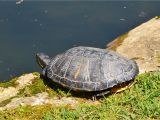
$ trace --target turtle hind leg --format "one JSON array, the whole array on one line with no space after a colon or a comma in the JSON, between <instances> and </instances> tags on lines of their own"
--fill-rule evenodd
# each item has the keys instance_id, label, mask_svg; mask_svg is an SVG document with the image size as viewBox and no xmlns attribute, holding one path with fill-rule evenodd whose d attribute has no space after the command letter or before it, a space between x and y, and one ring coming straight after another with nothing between
<instances>
[{"instance_id":1,"label":"turtle hind leg","mask_svg":"<svg viewBox=\"0 0 160 120\"><path fill-rule=\"evenodd\" d=\"M112 92L109 90L104 90L106 91L102 91L97 93L97 91L92 97L93 102L94 101L97 100L97 97L101 97L107 95L108 95Z\"/></svg>"},{"instance_id":2,"label":"turtle hind leg","mask_svg":"<svg viewBox=\"0 0 160 120\"><path fill-rule=\"evenodd\" d=\"M97 97L99 97L107 95L111 93L111 91L110 90L107 90L100 92L94 95Z\"/></svg>"}]
</instances>

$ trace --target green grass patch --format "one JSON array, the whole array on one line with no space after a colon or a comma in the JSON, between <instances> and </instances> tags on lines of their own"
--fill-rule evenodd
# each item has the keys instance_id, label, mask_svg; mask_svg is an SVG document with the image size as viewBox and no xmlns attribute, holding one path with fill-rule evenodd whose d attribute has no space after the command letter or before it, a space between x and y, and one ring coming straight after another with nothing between
<instances>
[{"instance_id":1,"label":"green grass patch","mask_svg":"<svg viewBox=\"0 0 160 120\"><path fill-rule=\"evenodd\" d=\"M105 120L137 120L156 119L160 119L160 72L153 72L149 73L145 73L140 75L135 79L136 83L129 89L122 92L118 94L113 94L107 97L104 97L100 99L101 103L100 105L91 105L84 103L79 103L74 109L68 106L55 107L53 104L53 106L49 105L37 106L32 107L30 106L20 107L13 110L8 110L1 112L0 113L0 119L3 120L22 119L47 120L98 120L96 119ZM40 92L49 89L45 86L42 86L42 83L37 83L40 85L35 86L36 91ZM38 92L36 92L32 88L30 92L34 93L33 94ZM42 89L38 90L40 89L37 87L42 87ZM56 91L54 94L57 95ZM49 90L50 89L53 91L50 87Z\"/></svg>"}]
</instances>

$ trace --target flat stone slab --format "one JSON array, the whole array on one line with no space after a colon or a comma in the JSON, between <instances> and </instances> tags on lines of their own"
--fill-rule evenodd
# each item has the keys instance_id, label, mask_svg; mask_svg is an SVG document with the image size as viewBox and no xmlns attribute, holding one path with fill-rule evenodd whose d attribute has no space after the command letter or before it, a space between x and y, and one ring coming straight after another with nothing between
<instances>
[{"instance_id":1,"label":"flat stone slab","mask_svg":"<svg viewBox=\"0 0 160 120\"><path fill-rule=\"evenodd\" d=\"M119 37L107 45L107 49L110 49L115 51L128 58L132 59L136 61L139 67L140 73L148 72L151 71L155 71L160 70L160 20L159 16L156 16L156 17L142 24L125 34Z\"/></svg>"}]
</instances>

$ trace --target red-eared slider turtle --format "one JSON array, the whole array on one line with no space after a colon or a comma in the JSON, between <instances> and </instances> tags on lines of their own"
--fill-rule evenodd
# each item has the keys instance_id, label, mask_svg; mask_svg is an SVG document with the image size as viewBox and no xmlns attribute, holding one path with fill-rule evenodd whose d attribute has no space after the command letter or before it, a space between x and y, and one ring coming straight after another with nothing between
<instances>
[{"instance_id":1,"label":"red-eared slider turtle","mask_svg":"<svg viewBox=\"0 0 160 120\"><path fill-rule=\"evenodd\" d=\"M38 64L43 68L43 70L42 74L46 77L63 86L73 90L76 91L94 91L99 93L95 95L98 96L104 95L110 92L117 92L122 90L129 86L130 84L125 85L124 83L129 82L127 81L132 81L134 77L138 74L139 71L136 62L132 60L130 60L122 56L115 52L104 49L95 48L91 47L85 47L79 46L81 47L75 47L70 49L63 53L58 55L51 59L46 55L43 53L38 53L36 56Z\"/></svg>"}]
</instances>

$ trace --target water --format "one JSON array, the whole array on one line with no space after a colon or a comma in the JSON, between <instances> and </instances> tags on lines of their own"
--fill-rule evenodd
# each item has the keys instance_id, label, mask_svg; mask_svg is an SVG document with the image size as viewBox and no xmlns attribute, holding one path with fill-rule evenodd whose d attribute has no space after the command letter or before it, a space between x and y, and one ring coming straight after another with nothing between
<instances>
[{"instance_id":1,"label":"water","mask_svg":"<svg viewBox=\"0 0 160 120\"><path fill-rule=\"evenodd\" d=\"M55 56L55 55L64 51L74 46L79 46L79 45L96 47L105 48L107 43L113 40L113 39L140 24L159 14L160 2L27 2L25 1L20 4L15 4L15 2L0 2L0 81L6 81L15 76L25 73L36 71L41 71L41 70L35 61L35 54L38 52L44 52L51 56Z\"/></svg>"}]
</instances>

